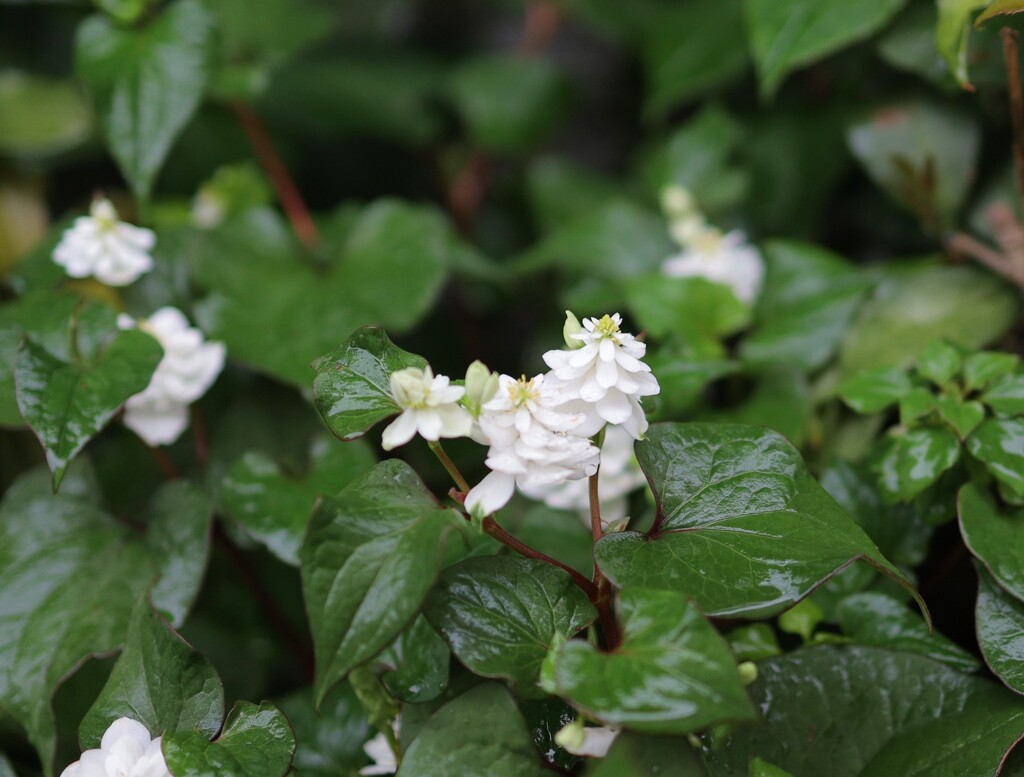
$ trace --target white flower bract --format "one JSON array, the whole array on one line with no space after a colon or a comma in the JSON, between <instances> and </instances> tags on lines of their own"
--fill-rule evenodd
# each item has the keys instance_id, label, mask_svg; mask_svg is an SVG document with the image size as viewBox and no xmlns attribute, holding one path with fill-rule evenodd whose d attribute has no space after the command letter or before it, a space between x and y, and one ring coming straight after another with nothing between
<instances>
[{"instance_id":1,"label":"white flower bract","mask_svg":"<svg viewBox=\"0 0 1024 777\"><path fill-rule=\"evenodd\" d=\"M570 336L584 344L577 350L550 350L543 357L559 385L562 395L569 404L564 408L571 412L584 412L587 420L577 428L576 433L586 436L594 435L606 424L620 425L633 439L640 439L648 426L639 398L658 394L660 388L648 365L640 361L646 351L646 346L632 335L621 331L621 317L617 314L584 319L582 332Z\"/></svg>"},{"instance_id":2,"label":"white flower bract","mask_svg":"<svg viewBox=\"0 0 1024 777\"><path fill-rule=\"evenodd\" d=\"M603 726L584 726L582 719L578 719L561 728L555 735L555 742L565 749L569 753L579 756L598 758L603 758L620 733L622 729Z\"/></svg>"},{"instance_id":3,"label":"white flower bract","mask_svg":"<svg viewBox=\"0 0 1024 777\"><path fill-rule=\"evenodd\" d=\"M161 737L153 738L144 725L130 718L122 717L112 722L102 737L100 748L84 751L79 760L71 764L61 773L61 777L171 777L161 750Z\"/></svg>"},{"instance_id":4,"label":"white flower bract","mask_svg":"<svg viewBox=\"0 0 1024 777\"><path fill-rule=\"evenodd\" d=\"M382 446L385 450L391 450L410 441L417 433L428 441L436 441L442 437L447 438L468 436L472 428L473 417L459 402L466 390L462 387L450 385L450 379L443 375L434 376L432 369L428 366L422 369L412 367L396 371L390 375L390 386L392 397L403 412L383 431Z\"/></svg>"},{"instance_id":5,"label":"white flower bract","mask_svg":"<svg viewBox=\"0 0 1024 777\"><path fill-rule=\"evenodd\" d=\"M367 756L372 759L374 763L361 768L359 774L364 775L387 775L395 773L398 767L397 758L388 739L383 732L379 733L363 745L363 749ZM397 740L400 733L400 715L392 722L392 729Z\"/></svg>"},{"instance_id":6,"label":"white flower bract","mask_svg":"<svg viewBox=\"0 0 1024 777\"><path fill-rule=\"evenodd\" d=\"M156 243L153 231L119 221L117 211L108 199L97 199L92 204L89 216L76 217L71 228L65 231L53 254L53 261L64 267L68 275L74 278L94 277L109 286L125 286L135 281L138 277L152 269L153 261L149 253Z\"/></svg>"},{"instance_id":7,"label":"white flower bract","mask_svg":"<svg viewBox=\"0 0 1024 777\"><path fill-rule=\"evenodd\" d=\"M699 277L727 286L742 303L751 304L759 295L764 275L764 262L758 249L749 243L741 231L732 231L723 235L714 230L705 230L689 242L688 248L679 254L664 261L661 268L662 273L671 277Z\"/></svg>"},{"instance_id":8,"label":"white flower bract","mask_svg":"<svg viewBox=\"0 0 1024 777\"><path fill-rule=\"evenodd\" d=\"M564 412L556 408L564 404L564 398L555 382L540 374L528 380L523 376L518 380L502 374L496 396L485 404L479 421L481 430L490 444L486 464L492 471L466 496L465 505L472 514L485 515L495 512L509 501L517 484L523 491L590 476L596 471L600 452L588 439L577 435L576 429L587 420L585 414Z\"/></svg>"},{"instance_id":9,"label":"white flower bract","mask_svg":"<svg viewBox=\"0 0 1024 777\"><path fill-rule=\"evenodd\" d=\"M202 396L212 384L223 368L225 357L225 345L219 342L206 342L202 332L191 326L181 311L172 307L163 307L147 319L136 321L127 316L120 317L118 322L122 329L137 327L155 337L164 349L164 354L146 389L128 399L125 406L124 423L151 446L169 444L175 441L188 426L188 406Z\"/></svg>"}]
</instances>

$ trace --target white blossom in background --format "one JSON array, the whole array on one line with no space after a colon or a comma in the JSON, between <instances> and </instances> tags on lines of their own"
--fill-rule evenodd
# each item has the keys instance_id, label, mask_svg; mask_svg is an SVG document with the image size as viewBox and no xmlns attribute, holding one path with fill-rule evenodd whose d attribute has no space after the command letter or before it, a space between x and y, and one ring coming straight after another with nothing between
<instances>
[{"instance_id":1,"label":"white blossom in background","mask_svg":"<svg viewBox=\"0 0 1024 777\"><path fill-rule=\"evenodd\" d=\"M523 376L518 380L502 374L496 395L484 405L479 421L481 429L490 443L486 464L492 470L466 497L465 506L474 515L487 515L503 507L510 499L517 485L524 491L590 476L596 471L600 452L585 436L579 436L575 430L587 420L584 414L557 410L566 400L555 383L540 375L528 380Z\"/></svg>"},{"instance_id":2,"label":"white blossom in background","mask_svg":"<svg viewBox=\"0 0 1024 777\"><path fill-rule=\"evenodd\" d=\"M713 229L708 229L690 243L686 250L664 261L661 267L662 274L672 277L701 277L728 287L740 302L752 304L759 294L764 276L764 262L757 248L748 242L743 232L735 230L725 234Z\"/></svg>"},{"instance_id":3,"label":"white blossom in background","mask_svg":"<svg viewBox=\"0 0 1024 777\"><path fill-rule=\"evenodd\" d=\"M388 739L382 731L363 745L363 749L367 756L375 762L360 769L360 775L388 775L396 772L398 767L397 758ZM399 735L400 725L400 719L396 718L392 726L396 740Z\"/></svg>"},{"instance_id":4,"label":"white blossom in background","mask_svg":"<svg viewBox=\"0 0 1024 777\"><path fill-rule=\"evenodd\" d=\"M145 390L129 398L125 406L124 423L151 446L172 444L189 425L188 407L206 392L223 368L225 357L225 345L219 342L206 342L202 331L191 326L182 312L172 307L163 307L146 319L135 320L125 315L119 317L118 324L123 329L138 328L156 338L164 350L164 354Z\"/></svg>"},{"instance_id":5,"label":"white blossom in background","mask_svg":"<svg viewBox=\"0 0 1024 777\"><path fill-rule=\"evenodd\" d=\"M95 199L91 206L90 215L76 218L71 228L65 231L53 254L53 261L64 267L68 275L74 278L94 277L109 286L125 286L135 281L138 277L152 269L153 261L149 253L155 245L155 234L150 230L119 221L117 211L108 199Z\"/></svg>"},{"instance_id":6,"label":"white blossom in background","mask_svg":"<svg viewBox=\"0 0 1024 777\"><path fill-rule=\"evenodd\" d=\"M112 722L102 737L100 748L84 751L79 760L71 764L61 773L61 777L171 777L161 750L161 737L152 738L147 728L142 724L130 718L122 717Z\"/></svg>"},{"instance_id":7,"label":"white blossom in background","mask_svg":"<svg viewBox=\"0 0 1024 777\"><path fill-rule=\"evenodd\" d=\"M227 214L227 207L223 197L208 187L205 187L198 192L193 201L190 215L193 225L200 229L212 229L220 225L224 220Z\"/></svg>"},{"instance_id":8,"label":"white blossom in background","mask_svg":"<svg viewBox=\"0 0 1024 777\"><path fill-rule=\"evenodd\" d=\"M410 441L417 433L428 441L436 441L443 437L447 438L468 436L472 429L473 417L458 403L465 393L464 387L450 385L450 379L443 375L435 376L428 365L423 369L412 367L396 371L390 375L390 387L393 398L403 412L383 431L382 442L383 450L391 450Z\"/></svg>"},{"instance_id":9,"label":"white blossom in background","mask_svg":"<svg viewBox=\"0 0 1024 777\"><path fill-rule=\"evenodd\" d=\"M581 717L565 726L557 732L554 738L556 743L570 753L579 756L603 758L619 734L622 729L602 726L585 727Z\"/></svg>"},{"instance_id":10,"label":"white blossom in background","mask_svg":"<svg viewBox=\"0 0 1024 777\"><path fill-rule=\"evenodd\" d=\"M598 472L598 481L602 524L606 532L610 525L623 521L627 514L628 495L646 484L646 479L634 454L634 439L620 427L610 425L606 431L600 454L600 468ZM558 484L532 488L524 491L530 497L541 500L550 507L578 512L586 524L590 525L588 480L568 480Z\"/></svg>"},{"instance_id":11,"label":"white blossom in background","mask_svg":"<svg viewBox=\"0 0 1024 777\"><path fill-rule=\"evenodd\" d=\"M572 412L583 412L587 419L574 433L586 436L594 436L605 424L620 425L633 439L640 439L649 426L639 398L658 394L660 388L648 365L641 361L647 346L632 335L621 331L621 317L617 314L583 320L582 331L567 336L583 345L574 349L547 351L542 358L550 368L564 398L569 403L565 409Z\"/></svg>"}]
</instances>

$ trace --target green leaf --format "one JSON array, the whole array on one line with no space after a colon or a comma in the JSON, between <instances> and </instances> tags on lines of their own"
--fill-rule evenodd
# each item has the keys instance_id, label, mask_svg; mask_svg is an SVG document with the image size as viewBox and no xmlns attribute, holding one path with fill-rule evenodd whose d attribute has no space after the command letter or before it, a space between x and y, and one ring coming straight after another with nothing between
<instances>
[{"instance_id":1,"label":"green leaf","mask_svg":"<svg viewBox=\"0 0 1024 777\"><path fill-rule=\"evenodd\" d=\"M978 401L962 401L953 395L941 395L936 400L936 406L940 416L950 424L956 431L961 440L965 439L983 420L985 416L985 407Z\"/></svg>"},{"instance_id":2,"label":"green leaf","mask_svg":"<svg viewBox=\"0 0 1024 777\"><path fill-rule=\"evenodd\" d=\"M472 689L440 708L429 720L403 754L397 777L415 777L448 774L464 777L490 777L498 774L519 777L543 777L550 774L541 764L540 753L535 749L516 705L506 690L497 684L487 683Z\"/></svg>"},{"instance_id":3,"label":"green leaf","mask_svg":"<svg viewBox=\"0 0 1024 777\"><path fill-rule=\"evenodd\" d=\"M793 777L790 773L759 758L755 758L750 761L749 777Z\"/></svg>"},{"instance_id":4,"label":"green leaf","mask_svg":"<svg viewBox=\"0 0 1024 777\"><path fill-rule=\"evenodd\" d=\"M174 141L199 106L207 78L208 52L212 39L212 19L199 0L177 0L144 28L123 29L106 17L98 15L88 17L79 28L76 43L76 70L91 87L96 98L110 150L138 198L145 199Z\"/></svg>"},{"instance_id":5,"label":"green leaf","mask_svg":"<svg viewBox=\"0 0 1024 777\"><path fill-rule=\"evenodd\" d=\"M900 421L902 425L908 426L918 419L929 414L937 408L938 398L930 389L915 385L906 395L900 398L899 403Z\"/></svg>"},{"instance_id":6,"label":"green leaf","mask_svg":"<svg viewBox=\"0 0 1024 777\"><path fill-rule=\"evenodd\" d=\"M108 681L80 724L79 737L83 749L98 748L104 732L115 719L125 716L143 723L154 736L181 731L198 731L208 738L218 733L224 714L224 695L222 685L214 667L173 631L154 609L146 596L140 596L133 609L121 655L115 664Z\"/></svg>"},{"instance_id":7,"label":"green leaf","mask_svg":"<svg viewBox=\"0 0 1024 777\"><path fill-rule=\"evenodd\" d=\"M1010 15L1024 12L1024 3L1020 0L995 0L988 5L983 13L979 15L975 21L975 27L979 27L985 22L998 15Z\"/></svg>"},{"instance_id":8,"label":"green leaf","mask_svg":"<svg viewBox=\"0 0 1024 777\"><path fill-rule=\"evenodd\" d=\"M587 777L647 777L652 774L661 777L702 777L707 774L700 758L686 740L679 738L648 736L624 732L615 741L606 756L600 759L594 759L584 773Z\"/></svg>"},{"instance_id":9,"label":"green leaf","mask_svg":"<svg viewBox=\"0 0 1024 777\"><path fill-rule=\"evenodd\" d=\"M617 182L594 171L560 157L543 156L529 162L525 175L525 187L533 219L544 233L554 231L573 220L622 196L622 186Z\"/></svg>"},{"instance_id":10,"label":"green leaf","mask_svg":"<svg viewBox=\"0 0 1024 777\"><path fill-rule=\"evenodd\" d=\"M1024 515L1024 511L1014 510L1001 511L990 496L975 485L967 484L959 491L958 502L960 530L968 549L984 566L998 584L1016 598L1024 601Z\"/></svg>"},{"instance_id":11,"label":"green leaf","mask_svg":"<svg viewBox=\"0 0 1024 777\"><path fill-rule=\"evenodd\" d=\"M678 104L727 85L742 75L748 66L749 54L735 34L742 24L742 3L738 0L697 0L680 5L657 6L645 20L641 45L648 87L643 113L650 118L659 117Z\"/></svg>"},{"instance_id":12,"label":"green leaf","mask_svg":"<svg viewBox=\"0 0 1024 777\"><path fill-rule=\"evenodd\" d=\"M436 698L448 687L450 655L448 647L423 615L419 615L382 654L375 659L375 663L385 665L389 669L380 677L386 689L393 697L408 703L424 703Z\"/></svg>"},{"instance_id":13,"label":"green leaf","mask_svg":"<svg viewBox=\"0 0 1024 777\"><path fill-rule=\"evenodd\" d=\"M804 599L778 617L778 626L781 631L800 636L805 642L810 640L818 626L824 618L824 613L812 599Z\"/></svg>"},{"instance_id":14,"label":"green leaf","mask_svg":"<svg viewBox=\"0 0 1024 777\"><path fill-rule=\"evenodd\" d=\"M287 478L272 457L259 451L250 451L237 460L222 482L220 497L222 507L285 563L298 567L298 551L311 513L318 496L323 493L335 492L375 463L375 458L367 446L358 442L341 445L335 441L322 439L315 443L310 470L301 479Z\"/></svg>"},{"instance_id":15,"label":"green leaf","mask_svg":"<svg viewBox=\"0 0 1024 777\"><path fill-rule=\"evenodd\" d=\"M754 703L763 711L764 721L736 727L725 739L711 743L707 759L711 774L746 774L750 758L759 756L796 775L833 775L837 777L904 777L911 775L995 774L1001 757L1015 740L995 737L977 753L976 761L951 759L943 765L935 763L935 752L953 755L956 750L987 741L987 730L999 721L1019 726L1017 736L1024 728L1018 716L1024 708L1024 702L986 680L967 675L920 656L874 648L818 646L759 662L759 679L748 688ZM901 740L901 735L931 730L932 725L938 725L931 738L907 739L902 768L893 768L872 760L880 751L887 752ZM993 703L994 714L971 718Z\"/></svg>"},{"instance_id":16,"label":"green leaf","mask_svg":"<svg viewBox=\"0 0 1024 777\"><path fill-rule=\"evenodd\" d=\"M749 323L750 311L748 306L736 298L729 286L699 277L673 278L657 273L649 273L627 280L625 291L627 303L639 325L656 337L664 337L671 334L724 336L740 330Z\"/></svg>"},{"instance_id":17,"label":"green leaf","mask_svg":"<svg viewBox=\"0 0 1024 777\"><path fill-rule=\"evenodd\" d=\"M570 638L595 620L597 614L584 592L574 584L568 574L542 561L508 556L489 556L467 559L445 570L427 605L426 614L432 624L443 636L458 659L469 669L480 676L510 679L524 695L535 691L541 664L554 640Z\"/></svg>"},{"instance_id":18,"label":"green leaf","mask_svg":"<svg viewBox=\"0 0 1024 777\"><path fill-rule=\"evenodd\" d=\"M525 151L538 143L565 117L570 95L564 75L548 59L502 54L492 54L463 61L450 75L448 92L467 127L469 138L485 150L504 153Z\"/></svg>"},{"instance_id":19,"label":"green leaf","mask_svg":"<svg viewBox=\"0 0 1024 777\"><path fill-rule=\"evenodd\" d=\"M933 232L952 226L974 179L976 160L980 142L980 130L974 117L942 104L917 100L876 108L868 115L852 123L847 130L847 141L851 151L877 185L893 198L915 213L926 229Z\"/></svg>"},{"instance_id":20,"label":"green leaf","mask_svg":"<svg viewBox=\"0 0 1024 777\"><path fill-rule=\"evenodd\" d=\"M1009 375L1016 369L1020 362L1020 358L1015 354L991 351L981 351L964 356L963 367L963 372L966 389L970 391L986 388L992 383ZM1024 402L1020 406L1024 411Z\"/></svg>"},{"instance_id":21,"label":"green leaf","mask_svg":"<svg viewBox=\"0 0 1024 777\"><path fill-rule=\"evenodd\" d=\"M361 746L374 735L358 699L348 683L341 683L328 696L318 714L314 704L311 688L307 687L280 700L279 705L295 732L297 746L293 762L294 769L304 777L353 777L368 759Z\"/></svg>"},{"instance_id":22,"label":"green leaf","mask_svg":"<svg viewBox=\"0 0 1024 777\"><path fill-rule=\"evenodd\" d=\"M796 68L813 62L853 43L867 38L886 24L904 5L905 0L869 0L852 5L841 0L748 0L745 7L749 40L759 75L761 92L764 97L772 96L785 77Z\"/></svg>"},{"instance_id":23,"label":"green leaf","mask_svg":"<svg viewBox=\"0 0 1024 777\"><path fill-rule=\"evenodd\" d=\"M272 704L265 702L258 705L247 702L238 702L229 714L219 737L213 742L199 732L175 732L164 736L162 746L168 769L177 777L202 777L213 774L223 777L282 777L289 772L295 748L295 736L285 716Z\"/></svg>"},{"instance_id":24,"label":"green leaf","mask_svg":"<svg viewBox=\"0 0 1024 777\"><path fill-rule=\"evenodd\" d=\"M621 644L609 653L601 653L593 645L576 639L565 643L554 655L554 679L558 692L586 715L607 724L623 725L642 733L685 734L719 722L752 718L753 713L728 646L683 593L627 588L621 591L616 612L623 631Z\"/></svg>"},{"instance_id":25,"label":"green leaf","mask_svg":"<svg viewBox=\"0 0 1024 777\"><path fill-rule=\"evenodd\" d=\"M397 460L387 460L352 482L336 498L324 497L314 512L300 553L304 594L314 640L317 667L316 692L318 706L333 686L356 667L380 653L417 616L439 573L446 537L464 521L455 513L441 508L407 465Z\"/></svg>"},{"instance_id":26,"label":"green leaf","mask_svg":"<svg viewBox=\"0 0 1024 777\"><path fill-rule=\"evenodd\" d=\"M68 472L61 495L52 495L47 472L33 469L12 485L0 506L0 600L6 603L0 625L0 704L18 721L37 750L47 773L51 772L55 734L50 702L53 692L84 658L114 651L122 644L136 597L151 586L153 603L180 624L200 584L205 563L210 508L204 495L182 480L165 485L156 495L147 529L143 535L99 509L97 489L87 470L75 466Z\"/></svg>"},{"instance_id":27,"label":"green leaf","mask_svg":"<svg viewBox=\"0 0 1024 777\"><path fill-rule=\"evenodd\" d=\"M883 494L892 499L908 501L938 480L939 476L954 465L960 458L960 441L955 433L947 428L924 427L915 429L890 439L884 453L876 465Z\"/></svg>"},{"instance_id":28,"label":"green leaf","mask_svg":"<svg viewBox=\"0 0 1024 777\"><path fill-rule=\"evenodd\" d=\"M893 367L880 367L864 371L844 381L838 388L838 393L845 403L859 413L875 413L899 401L913 389L913 384L905 370Z\"/></svg>"},{"instance_id":29,"label":"green leaf","mask_svg":"<svg viewBox=\"0 0 1024 777\"><path fill-rule=\"evenodd\" d=\"M248 218L234 221L217 232L198 239L193 246L193 270L212 293L196 307L196 316L209 338L225 341L231 357L297 386L308 387L311 361L336 347L359 326L371 321L393 332L407 330L419 322L433 304L456 253L462 249L446 220L434 208L381 199L360 211L331 267L318 272L303 259L286 225L277 216L266 211L254 211ZM205 260L210 254L220 256L218 263Z\"/></svg>"},{"instance_id":30,"label":"green leaf","mask_svg":"<svg viewBox=\"0 0 1024 777\"><path fill-rule=\"evenodd\" d=\"M754 427L694 423L652 425L647 440L636 445L636 455L654 489L660 515L649 539L633 531L603 537L594 548L602 571L618 586L636 586L687 592L708 615L768 617L789 608L813 589L856 560L863 560L909 588L909 583L806 470L798 452L778 433Z\"/></svg>"},{"instance_id":31,"label":"green leaf","mask_svg":"<svg viewBox=\"0 0 1024 777\"><path fill-rule=\"evenodd\" d=\"M1024 375L1015 373L1010 375L1005 375L997 379L981 397L981 401L988 405L997 412L1012 415L1019 415L1024 414Z\"/></svg>"},{"instance_id":32,"label":"green leaf","mask_svg":"<svg viewBox=\"0 0 1024 777\"><path fill-rule=\"evenodd\" d=\"M935 31L936 47L961 86L971 89L967 68L968 43L971 13L985 6L989 0L936 0L938 12L938 20ZM983 19L979 18L978 23Z\"/></svg>"},{"instance_id":33,"label":"green leaf","mask_svg":"<svg viewBox=\"0 0 1024 777\"><path fill-rule=\"evenodd\" d=\"M778 655L782 652L772 627L763 623L755 623L733 629L725 635L732 652L738 661L757 661L770 657Z\"/></svg>"},{"instance_id":34,"label":"green leaf","mask_svg":"<svg viewBox=\"0 0 1024 777\"><path fill-rule=\"evenodd\" d=\"M1019 693L1024 693L1024 602L1012 596L1005 590L979 565L979 586L975 614L976 629L978 644L987 665L1007 686Z\"/></svg>"},{"instance_id":35,"label":"green leaf","mask_svg":"<svg viewBox=\"0 0 1024 777\"><path fill-rule=\"evenodd\" d=\"M314 403L330 430L344 441L361 436L376 423L401 411L391 394L389 377L393 372L410 367L424 368L428 364L422 357L402 350L393 344L384 330L374 327L361 327L342 346L316 360L313 365L316 376L313 383Z\"/></svg>"},{"instance_id":36,"label":"green leaf","mask_svg":"<svg viewBox=\"0 0 1024 777\"><path fill-rule=\"evenodd\" d=\"M128 398L146 388L163 354L162 348L153 337L138 330L114 332L107 346L90 358L69 363L56 358L39 343L27 338L17 356L15 371L18 407L45 449L48 464L53 474L53 488L58 488L69 464L90 439L104 427Z\"/></svg>"},{"instance_id":37,"label":"green leaf","mask_svg":"<svg viewBox=\"0 0 1024 777\"><path fill-rule=\"evenodd\" d=\"M858 593L844 598L838 606L838 619L843 632L858 644L916 653L933 659L964 672L975 672L979 667L979 663L974 657L940 634L931 632L918 614L910 611L902 601L886 594L878 593Z\"/></svg>"},{"instance_id":38,"label":"green leaf","mask_svg":"<svg viewBox=\"0 0 1024 777\"><path fill-rule=\"evenodd\" d=\"M761 367L787 364L809 371L820 367L830 359L844 336L871 283L869 278L840 257L811 244L775 240L763 244L766 273L765 286L759 299L753 332L742 342L741 351L744 361Z\"/></svg>"},{"instance_id":39,"label":"green leaf","mask_svg":"<svg viewBox=\"0 0 1024 777\"><path fill-rule=\"evenodd\" d=\"M1024 420L995 418L983 421L966 440L967 448L974 457L985 463L988 470L997 480L1019 496L1024 496Z\"/></svg>"},{"instance_id":40,"label":"green leaf","mask_svg":"<svg viewBox=\"0 0 1024 777\"><path fill-rule=\"evenodd\" d=\"M758 376L749 396L738 406L709 413L709 419L717 422L765 426L778 432L798 446L803 443L807 430L811 412L810 389L803 375L793 371L765 372Z\"/></svg>"},{"instance_id":41,"label":"green leaf","mask_svg":"<svg viewBox=\"0 0 1024 777\"><path fill-rule=\"evenodd\" d=\"M918 356L916 366L919 374L939 386L945 385L960 372L962 364L961 355L957 348L943 340L934 340L926 344Z\"/></svg>"},{"instance_id":42,"label":"green leaf","mask_svg":"<svg viewBox=\"0 0 1024 777\"><path fill-rule=\"evenodd\" d=\"M1016 315L1017 303L1013 293L999 280L974 268L925 265L903 265L886 274L876 287L874 295L863 306L848 331L842 347L840 364L843 377L849 377L865 369L882 366L909 367L925 344L938 337L946 338L965 348L974 349L993 341L1004 332Z\"/></svg>"},{"instance_id":43,"label":"green leaf","mask_svg":"<svg viewBox=\"0 0 1024 777\"><path fill-rule=\"evenodd\" d=\"M6 155L30 159L46 158L62 153L80 145L88 139L91 133L93 120L90 108L81 91L70 81L53 79L13 70L0 71L0 151Z\"/></svg>"}]
</instances>

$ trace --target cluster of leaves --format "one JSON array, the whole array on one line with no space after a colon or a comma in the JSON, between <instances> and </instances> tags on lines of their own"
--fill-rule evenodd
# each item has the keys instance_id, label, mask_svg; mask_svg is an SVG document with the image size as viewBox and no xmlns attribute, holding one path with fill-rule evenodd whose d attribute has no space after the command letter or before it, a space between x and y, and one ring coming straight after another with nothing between
<instances>
[{"instance_id":1,"label":"cluster of leaves","mask_svg":"<svg viewBox=\"0 0 1024 777\"><path fill-rule=\"evenodd\" d=\"M1024 374L1016 350L1019 302L1012 262L977 256L989 269L949 262L945 239L970 233L1013 254L1014 197L1001 25L1020 26L1015 0L654 0L457 4L403 0L100 0L62 4L0 1L0 483L0 775L52 775L125 714L159 734L173 775L353 775L369 762L362 745L400 714L400 774L931 775L1018 773L1011 749L1024 732L1024 563L1020 558L1024 495ZM398 411L387 387L391 371L426 363L453 374L476 358L513 375L541 367L521 357L556 345L566 306L585 316L618 310L647 335L648 359L663 391L645 406L655 425L635 450L654 497L634 496L626 529L595 540L574 515L519 498L482 527L466 519L442 469L418 442L382 461L373 426ZM117 312L140 316L173 304L228 351L229 368L193 410L190 432L154 453L117 422L122 403L146 386L162 354L151 336L116 328ZM666 278L659 266L677 251L657 203L666 185L686 186L711 221L757 239L767 271L758 300L748 304L706 278ZM60 236L98 188L157 236L154 271L125 290L65 278L50 256ZM583 762L554 742L554 733L576 717L624 729L605 759ZM449 446L472 483L484 472L478 448Z\"/></svg>"}]
</instances>

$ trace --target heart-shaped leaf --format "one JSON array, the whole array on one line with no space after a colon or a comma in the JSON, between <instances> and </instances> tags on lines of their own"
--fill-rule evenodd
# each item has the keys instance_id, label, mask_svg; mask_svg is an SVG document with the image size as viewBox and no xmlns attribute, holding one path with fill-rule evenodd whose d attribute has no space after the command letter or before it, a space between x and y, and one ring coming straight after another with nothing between
<instances>
[{"instance_id":1,"label":"heart-shaped leaf","mask_svg":"<svg viewBox=\"0 0 1024 777\"><path fill-rule=\"evenodd\" d=\"M508 556L488 556L467 559L445 570L428 603L426 614L432 624L445 638L457 658L473 672L482 676L510 679L524 693L534 692L541 665L553 641L571 637L595 620L597 612L566 572L540 561Z\"/></svg>"},{"instance_id":2,"label":"heart-shaped leaf","mask_svg":"<svg viewBox=\"0 0 1024 777\"><path fill-rule=\"evenodd\" d=\"M1024 603L1003 589L984 568L979 568L979 586L975 614L975 620L978 643L986 663L997 676L1008 686L1019 693L1024 693Z\"/></svg>"},{"instance_id":3,"label":"heart-shaped leaf","mask_svg":"<svg viewBox=\"0 0 1024 777\"><path fill-rule=\"evenodd\" d=\"M778 433L761 428L730 424L653 424L646 440L636 445L636 455L650 482L658 503L658 519L649 538L632 531L604 536L594 548L599 566L616 585L679 591L694 597L703 611L711 614L765 617L784 611L852 562L862 559L908 588L928 615L923 603L903 576L809 474L797 450Z\"/></svg>"},{"instance_id":4,"label":"heart-shaped leaf","mask_svg":"<svg viewBox=\"0 0 1024 777\"><path fill-rule=\"evenodd\" d=\"M342 346L316 360L313 365L316 375L313 385L314 403L332 432L344 441L359 437L377 422L401 411L391 394L389 377L391 373L409 367L425 368L427 362L421 357L407 352L394 345L383 330L375 327L361 327Z\"/></svg>"},{"instance_id":5,"label":"heart-shaped leaf","mask_svg":"<svg viewBox=\"0 0 1024 777\"><path fill-rule=\"evenodd\" d=\"M611 653L601 653L591 644L577 640L566 642L553 656L553 679L557 692L586 714L608 724L623 725L640 732L662 734L685 734L722 721L747 719L755 717L728 646L682 593L626 588L620 594L617 610L623 632L621 644Z\"/></svg>"},{"instance_id":6,"label":"heart-shaped leaf","mask_svg":"<svg viewBox=\"0 0 1024 777\"><path fill-rule=\"evenodd\" d=\"M617 737L605 758L594 760L592 766L585 771L586 777L647 777L652 774L661 777L704 777L707 773L700 759L689 742L681 738L646 736L625 732Z\"/></svg>"},{"instance_id":7,"label":"heart-shaped leaf","mask_svg":"<svg viewBox=\"0 0 1024 777\"><path fill-rule=\"evenodd\" d=\"M215 774L219 777L282 777L289 772L295 748L295 736L285 716L272 704L265 702L258 705L247 702L238 702L229 714L219 737L212 742L200 732L176 732L165 735L162 746L168 768L175 777L204 777Z\"/></svg>"},{"instance_id":8,"label":"heart-shaped leaf","mask_svg":"<svg viewBox=\"0 0 1024 777\"><path fill-rule=\"evenodd\" d=\"M965 443L973 456L984 462L992 475L1015 494L1024 498L1024 419L992 418L979 424Z\"/></svg>"},{"instance_id":9,"label":"heart-shaped leaf","mask_svg":"<svg viewBox=\"0 0 1024 777\"><path fill-rule=\"evenodd\" d=\"M963 372L965 387L970 391L986 388L991 383L1012 373L1020 362L1020 357L1014 354L992 351L981 351L965 356L963 362Z\"/></svg>"}]
</instances>

